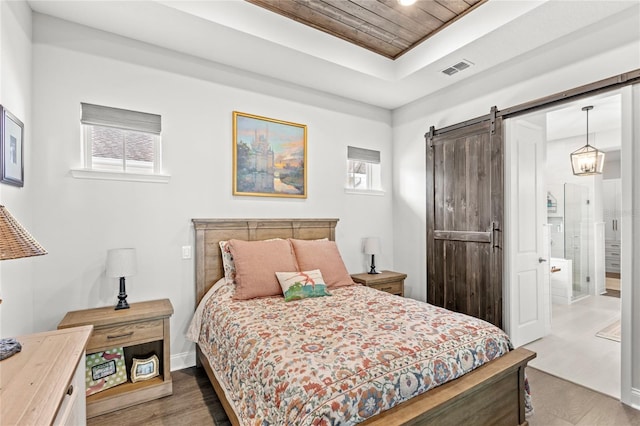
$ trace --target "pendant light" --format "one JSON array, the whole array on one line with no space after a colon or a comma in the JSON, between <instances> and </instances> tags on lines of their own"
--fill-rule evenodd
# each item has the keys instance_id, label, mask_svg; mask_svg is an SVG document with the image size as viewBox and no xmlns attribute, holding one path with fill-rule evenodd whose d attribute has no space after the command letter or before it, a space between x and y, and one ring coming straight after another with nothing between
<instances>
[{"instance_id":1,"label":"pendant light","mask_svg":"<svg viewBox=\"0 0 640 426\"><path fill-rule=\"evenodd\" d=\"M581 109L586 112L587 117L586 122L586 145L583 147L575 151L570 155L573 173L575 176L588 176L602 173L603 169L605 154L589 144L589 122L588 120L589 112L594 106L586 106Z\"/></svg>"}]
</instances>

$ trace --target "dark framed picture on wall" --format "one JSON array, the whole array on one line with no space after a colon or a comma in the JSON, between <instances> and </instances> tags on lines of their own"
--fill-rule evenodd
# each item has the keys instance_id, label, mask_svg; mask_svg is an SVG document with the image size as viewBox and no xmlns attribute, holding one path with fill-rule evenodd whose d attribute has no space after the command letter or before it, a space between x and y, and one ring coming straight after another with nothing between
<instances>
[{"instance_id":1,"label":"dark framed picture on wall","mask_svg":"<svg viewBox=\"0 0 640 426\"><path fill-rule=\"evenodd\" d=\"M300 198L307 198L307 125L300 124L269 118L233 111L233 195Z\"/></svg>"},{"instance_id":2,"label":"dark framed picture on wall","mask_svg":"<svg viewBox=\"0 0 640 426\"><path fill-rule=\"evenodd\" d=\"M5 108L0 105L0 182L20 187L24 186L23 140L24 126L22 122Z\"/></svg>"}]
</instances>

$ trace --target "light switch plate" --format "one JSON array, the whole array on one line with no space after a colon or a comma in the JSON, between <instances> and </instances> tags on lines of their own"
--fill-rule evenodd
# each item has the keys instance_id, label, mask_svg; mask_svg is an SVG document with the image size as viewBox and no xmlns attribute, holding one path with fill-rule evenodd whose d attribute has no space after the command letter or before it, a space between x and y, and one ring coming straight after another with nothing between
<instances>
[{"instance_id":1,"label":"light switch plate","mask_svg":"<svg viewBox=\"0 0 640 426\"><path fill-rule=\"evenodd\" d=\"M192 255L191 246L182 246L182 258L185 259L191 259Z\"/></svg>"}]
</instances>

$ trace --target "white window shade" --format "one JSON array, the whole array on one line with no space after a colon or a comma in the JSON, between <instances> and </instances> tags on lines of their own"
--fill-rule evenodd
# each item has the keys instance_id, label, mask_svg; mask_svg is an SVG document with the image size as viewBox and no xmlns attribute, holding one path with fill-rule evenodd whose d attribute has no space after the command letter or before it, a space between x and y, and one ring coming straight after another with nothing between
<instances>
[{"instance_id":1,"label":"white window shade","mask_svg":"<svg viewBox=\"0 0 640 426\"><path fill-rule=\"evenodd\" d=\"M160 115L122 109L96 105L85 103L81 103L82 111L81 123L87 125L91 125L117 128L147 133L157 134L161 134L161 117Z\"/></svg>"},{"instance_id":2,"label":"white window shade","mask_svg":"<svg viewBox=\"0 0 640 426\"><path fill-rule=\"evenodd\" d=\"M361 148L356 147L348 146L348 160L353 160L367 162L376 164L380 164L380 153L379 151Z\"/></svg>"}]
</instances>

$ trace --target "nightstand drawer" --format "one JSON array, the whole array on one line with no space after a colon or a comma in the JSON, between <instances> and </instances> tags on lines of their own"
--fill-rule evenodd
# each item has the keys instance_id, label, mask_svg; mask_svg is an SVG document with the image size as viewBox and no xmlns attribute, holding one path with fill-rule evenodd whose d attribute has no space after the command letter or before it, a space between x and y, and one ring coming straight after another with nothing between
<instances>
[{"instance_id":1,"label":"nightstand drawer","mask_svg":"<svg viewBox=\"0 0 640 426\"><path fill-rule=\"evenodd\" d=\"M95 328L87 347L87 353L90 353L101 350L119 346L129 346L164 339L163 319L157 319L155 320L145 321L112 326L101 328Z\"/></svg>"},{"instance_id":2,"label":"nightstand drawer","mask_svg":"<svg viewBox=\"0 0 640 426\"><path fill-rule=\"evenodd\" d=\"M400 281L396 282L384 283L377 284L379 283L369 284L369 287L382 291L394 294L401 295L403 291L403 283Z\"/></svg>"}]
</instances>

